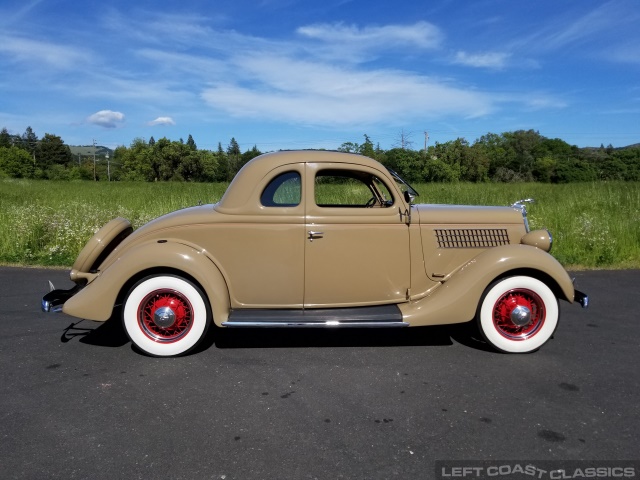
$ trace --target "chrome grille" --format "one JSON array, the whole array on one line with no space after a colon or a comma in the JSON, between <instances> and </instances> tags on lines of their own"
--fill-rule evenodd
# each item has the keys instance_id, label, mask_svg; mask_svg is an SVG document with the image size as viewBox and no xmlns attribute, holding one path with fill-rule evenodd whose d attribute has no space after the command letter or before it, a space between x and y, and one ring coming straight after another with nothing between
<instances>
[{"instance_id":1,"label":"chrome grille","mask_svg":"<svg viewBox=\"0 0 640 480\"><path fill-rule=\"evenodd\" d=\"M510 244L507 229L436 229L435 232L437 239L440 248L469 248L492 247Z\"/></svg>"}]
</instances>

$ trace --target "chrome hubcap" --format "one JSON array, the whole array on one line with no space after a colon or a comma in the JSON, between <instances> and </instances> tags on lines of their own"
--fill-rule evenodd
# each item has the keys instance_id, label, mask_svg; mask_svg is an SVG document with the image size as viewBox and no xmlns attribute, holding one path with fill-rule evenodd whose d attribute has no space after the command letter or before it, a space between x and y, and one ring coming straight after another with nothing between
<instances>
[{"instance_id":1,"label":"chrome hubcap","mask_svg":"<svg viewBox=\"0 0 640 480\"><path fill-rule=\"evenodd\" d=\"M156 310L154 314L153 319L154 323L160 328L168 328L174 325L176 319L176 315L174 311L169 307L161 307Z\"/></svg>"},{"instance_id":2,"label":"chrome hubcap","mask_svg":"<svg viewBox=\"0 0 640 480\"><path fill-rule=\"evenodd\" d=\"M513 309L511 313L510 318L514 325L521 327L529 324L531 320L531 313L530 309L524 306L519 305Z\"/></svg>"},{"instance_id":3,"label":"chrome hubcap","mask_svg":"<svg viewBox=\"0 0 640 480\"><path fill-rule=\"evenodd\" d=\"M544 324L546 315L544 302L537 293L531 290L523 288L515 288L504 293L495 303L492 314L493 318L493 323L496 329L500 334L509 339L514 341L525 340L537 334Z\"/></svg>"}]
</instances>

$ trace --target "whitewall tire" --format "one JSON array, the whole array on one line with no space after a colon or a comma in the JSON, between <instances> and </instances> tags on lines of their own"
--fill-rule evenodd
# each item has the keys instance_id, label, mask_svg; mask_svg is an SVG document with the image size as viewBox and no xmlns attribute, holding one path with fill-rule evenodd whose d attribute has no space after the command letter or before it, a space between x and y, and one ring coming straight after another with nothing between
<instances>
[{"instance_id":1,"label":"whitewall tire","mask_svg":"<svg viewBox=\"0 0 640 480\"><path fill-rule=\"evenodd\" d=\"M174 356L186 353L196 346L205 335L211 322L211 314L207 299L200 289L190 282L177 276L162 275L145 278L132 287L125 301L123 311L123 321L125 329L133 344L146 353L155 356Z\"/></svg>"},{"instance_id":2,"label":"whitewall tire","mask_svg":"<svg viewBox=\"0 0 640 480\"><path fill-rule=\"evenodd\" d=\"M487 342L497 350L510 353L527 353L538 349L551 338L557 326L559 318L559 310L558 301L554 294L548 286L539 280L526 276L516 276L503 279L491 285L481 301L478 314L478 321L481 333Z\"/></svg>"}]
</instances>

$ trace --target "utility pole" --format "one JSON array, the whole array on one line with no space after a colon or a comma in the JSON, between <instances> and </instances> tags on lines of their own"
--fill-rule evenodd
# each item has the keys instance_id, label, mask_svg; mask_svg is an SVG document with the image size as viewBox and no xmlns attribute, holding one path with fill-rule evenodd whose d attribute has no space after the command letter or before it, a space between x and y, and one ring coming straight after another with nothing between
<instances>
[{"instance_id":1,"label":"utility pole","mask_svg":"<svg viewBox=\"0 0 640 480\"><path fill-rule=\"evenodd\" d=\"M424 146L425 155L426 157L427 148L427 144L429 136L428 131L425 131L424 134L425 135Z\"/></svg>"},{"instance_id":2,"label":"utility pole","mask_svg":"<svg viewBox=\"0 0 640 480\"><path fill-rule=\"evenodd\" d=\"M109 155L107 152L106 156L108 171L108 181L110 181L110 168Z\"/></svg>"},{"instance_id":3,"label":"utility pole","mask_svg":"<svg viewBox=\"0 0 640 480\"><path fill-rule=\"evenodd\" d=\"M94 181L96 181L97 180L96 175L96 141L97 140L93 139L93 159L94 169L93 167L94 173Z\"/></svg>"}]
</instances>

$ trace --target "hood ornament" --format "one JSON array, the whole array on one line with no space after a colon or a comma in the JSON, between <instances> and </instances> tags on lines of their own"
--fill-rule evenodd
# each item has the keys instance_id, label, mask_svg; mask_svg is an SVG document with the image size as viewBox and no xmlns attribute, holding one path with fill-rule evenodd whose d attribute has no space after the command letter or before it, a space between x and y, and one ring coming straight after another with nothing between
<instances>
[{"instance_id":1,"label":"hood ornament","mask_svg":"<svg viewBox=\"0 0 640 480\"><path fill-rule=\"evenodd\" d=\"M522 211L523 215L527 214L526 204L529 203L535 203L535 199L531 198L525 198L527 199L522 199L517 201L510 205L513 208L515 208Z\"/></svg>"},{"instance_id":2,"label":"hood ornament","mask_svg":"<svg viewBox=\"0 0 640 480\"><path fill-rule=\"evenodd\" d=\"M531 198L525 198L527 199L522 199L515 202L511 205L511 207L516 208L520 208L525 207L525 203L535 203L535 199Z\"/></svg>"},{"instance_id":3,"label":"hood ornament","mask_svg":"<svg viewBox=\"0 0 640 480\"><path fill-rule=\"evenodd\" d=\"M530 230L527 215L528 214L526 206L527 203L535 203L535 200L532 198L525 198L527 199L522 199L515 202L510 206L520 211L523 217L525 227L527 234Z\"/></svg>"}]
</instances>

